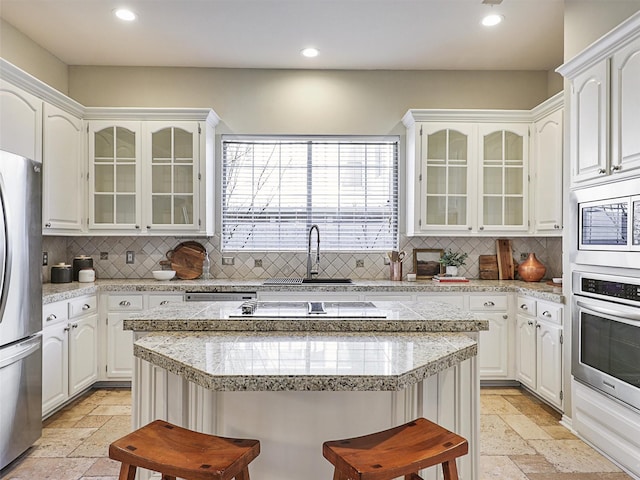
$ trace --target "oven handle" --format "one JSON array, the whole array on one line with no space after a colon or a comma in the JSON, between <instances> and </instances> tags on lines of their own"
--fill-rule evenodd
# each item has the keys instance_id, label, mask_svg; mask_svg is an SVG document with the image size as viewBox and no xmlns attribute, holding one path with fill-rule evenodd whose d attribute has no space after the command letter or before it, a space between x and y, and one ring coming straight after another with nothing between
<instances>
[{"instance_id":1,"label":"oven handle","mask_svg":"<svg viewBox=\"0 0 640 480\"><path fill-rule=\"evenodd\" d=\"M606 314L627 320L640 321L640 313L635 313L627 312L623 313L617 310L609 309L600 307L596 307L589 304L586 304L580 301L576 301L577 305L579 306L601 314Z\"/></svg>"}]
</instances>

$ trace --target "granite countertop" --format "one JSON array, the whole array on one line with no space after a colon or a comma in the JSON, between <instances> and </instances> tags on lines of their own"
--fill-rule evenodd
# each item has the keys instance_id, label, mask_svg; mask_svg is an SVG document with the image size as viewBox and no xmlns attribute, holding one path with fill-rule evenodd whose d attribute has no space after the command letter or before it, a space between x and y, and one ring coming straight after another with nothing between
<instances>
[{"instance_id":1,"label":"granite countertop","mask_svg":"<svg viewBox=\"0 0 640 480\"><path fill-rule=\"evenodd\" d=\"M183 331L294 332L466 332L488 330L489 326L488 320L480 318L475 314L445 303L428 301L408 302L395 302L375 301L375 314L384 315L384 318L373 318L369 315L364 318L348 318L326 315L287 316L284 312L273 318L258 315L260 310L255 316L233 317L239 315L241 302L177 302L147 310L137 314L132 313L123 323L123 329L145 332L156 331ZM281 302L263 302L272 305Z\"/></svg>"},{"instance_id":2,"label":"granite countertop","mask_svg":"<svg viewBox=\"0 0 640 480\"><path fill-rule=\"evenodd\" d=\"M564 303L565 299L561 286L554 286L541 282L537 283L511 280L473 280L458 284L440 284L427 280L413 282L380 280L356 280L351 284L263 285L264 279L246 280L185 280L157 281L153 279L99 280L93 283L43 284L43 303L46 304L79 296L99 292L183 292L187 291L200 292L204 291L231 292L253 291L260 292L350 292L395 293L414 293L427 292L436 293L459 292L464 293L513 292L558 303Z\"/></svg>"},{"instance_id":3,"label":"granite countertop","mask_svg":"<svg viewBox=\"0 0 640 480\"><path fill-rule=\"evenodd\" d=\"M477 343L466 335L459 333L367 333L287 333L267 332L262 334L222 332L164 332L149 334L134 343L134 355L205 388L217 391L398 391L476 355Z\"/></svg>"}]
</instances>

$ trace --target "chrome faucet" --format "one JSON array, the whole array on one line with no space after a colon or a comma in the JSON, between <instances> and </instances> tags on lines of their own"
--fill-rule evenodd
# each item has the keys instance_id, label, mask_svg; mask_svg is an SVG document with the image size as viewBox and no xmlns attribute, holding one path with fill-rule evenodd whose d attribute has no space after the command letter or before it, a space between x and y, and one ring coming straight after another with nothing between
<instances>
[{"instance_id":1,"label":"chrome faucet","mask_svg":"<svg viewBox=\"0 0 640 480\"><path fill-rule=\"evenodd\" d=\"M319 271L320 255L320 236L319 227L315 224L310 227L308 234L308 240L307 263L307 267L306 278L313 278L313 275L318 275ZM314 229L316 230L317 236L316 257L316 261L314 266L312 261L311 246L311 236Z\"/></svg>"}]
</instances>

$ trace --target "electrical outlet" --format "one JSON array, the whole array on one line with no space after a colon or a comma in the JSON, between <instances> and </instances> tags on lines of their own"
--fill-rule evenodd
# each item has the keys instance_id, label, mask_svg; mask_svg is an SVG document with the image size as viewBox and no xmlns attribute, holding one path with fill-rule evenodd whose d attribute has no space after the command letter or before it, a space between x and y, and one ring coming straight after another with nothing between
<instances>
[{"instance_id":1,"label":"electrical outlet","mask_svg":"<svg viewBox=\"0 0 640 480\"><path fill-rule=\"evenodd\" d=\"M262 259L254 259L254 268L263 268Z\"/></svg>"},{"instance_id":2,"label":"electrical outlet","mask_svg":"<svg viewBox=\"0 0 640 480\"><path fill-rule=\"evenodd\" d=\"M384 265L390 265L391 261L389 257L387 256L389 255L386 255L383 257Z\"/></svg>"},{"instance_id":3,"label":"electrical outlet","mask_svg":"<svg viewBox=\"0 0 640 480\"><path fill-rule=\"evenodd\" d=\"M356 262L356 268L364 268L364 260L362 259L357 259Z\"/></svg>"},{"instance_id":4,"label":"electrical outlet","mask_svg":"<svg viewBox=\"0 0 640 480\"><path fill-rule=\"evenodd\" d=\"M43 253L42 260L42 266L47 266L48 264L48 252L44 251Z\"/></svg>"},{"instance_id":5,"label":"electrical outlet","mask_svg":"<svg viewBox=\"0 0 640 480\"><path fill-rule=\"evenodd\" d=\"M135 260L135 252L133 251L126 251L126 264L133 264Z\"/></svg>"},{"instance_id":6,"label":"electrical outlet","mask_svg":"<svg viewBox=\"0 0 640 480\"><path fill-rule=\"evenodd\" d=\"M108 252L100 252L100 260L108 260L109 256Z\"/></svg>"},{"instance_id":7,"label":"electrical outlet","mask_svg":"<svg viewBox=\"0 0 640 480\"><path fill-rule=\"evenodd\" d=\"M234 265L235 257L222 257L222 265Z\"/></svg>"}]
</instances>

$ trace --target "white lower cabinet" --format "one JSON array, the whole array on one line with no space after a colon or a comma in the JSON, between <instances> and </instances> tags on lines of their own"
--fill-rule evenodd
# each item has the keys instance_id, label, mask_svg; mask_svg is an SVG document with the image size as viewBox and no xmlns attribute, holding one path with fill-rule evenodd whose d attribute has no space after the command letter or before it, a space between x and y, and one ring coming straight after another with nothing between
<instances>
[{"instance_id":1,"label":"white lower cabinet","mask_svg":"<svg viewBox=\"0 0 640 480\"><path fill-rule=\"evenodd\" d=\"M522 384L554 406L562 409L563 403L563 376L562 353L563 334L562 325L562 305L552 303L525 297L518 297L517 302L516 353L516 377Z\"/></svg>"},{"instance_id":2,"label":"white lower cabinet","mask_svg":"<svg viewBox=\"0 0 640 480\"><path fill-rule=\"evenodd\" d=\"M509 303L510 296L506 294L469 294L469 310L489 320L489 330L479 332L479 356L480 380L508 380L513 378L512 359L513 358L511 317Z\"/></svg>"},{"instance_id":3,"label":"white lower cabinet","mask_svg":"<svg viewBox=\"0 0 640 480\"><path fill-rule=\"evenodd\" d=\"M133 331L123 329L123 322L133 314L148 308L164 305L169 302L180 302L184 300L183 294L124 293L116 292L101 295L101 311L104 318L104 324L106 329L105 342L103 342L104 380L111 381L131 381L133 369Z\"/></svg>"},{"instance_id":4,"label":"white lower cabinet","mask_svg":"<svg viewBox=\"0 0 640 480\"><path fill-rule=\"evenodd\" d=\"M42 390L43 416L47 416L70 399L93 384L98 379L97 354L98 324L96 296L88 296L66 301L57 302L43 306L43 383Z\"/></svg>"}]
</instances>

